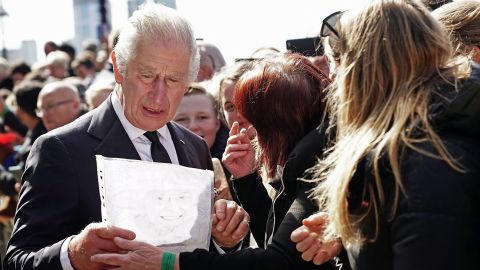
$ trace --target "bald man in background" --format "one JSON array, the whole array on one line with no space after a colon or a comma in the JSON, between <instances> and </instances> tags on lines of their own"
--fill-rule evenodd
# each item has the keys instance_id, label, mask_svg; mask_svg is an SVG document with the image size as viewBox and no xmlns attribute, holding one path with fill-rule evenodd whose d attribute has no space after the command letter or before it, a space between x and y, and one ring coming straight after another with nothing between
<instances>
[{"instance_id":1,"label":"bald man in background","mask_svg":"<svg viewBox=\"0 0 480 270\"><path fill-rule=\"evenodd\" d=\"M73 85L62 82L52 82L43 87L38 97L37 104L37 114L42 120L47 130L49 131L67 124L78 118L83 113L79 95L77 90Z\"/></svg>"}]
</instances>

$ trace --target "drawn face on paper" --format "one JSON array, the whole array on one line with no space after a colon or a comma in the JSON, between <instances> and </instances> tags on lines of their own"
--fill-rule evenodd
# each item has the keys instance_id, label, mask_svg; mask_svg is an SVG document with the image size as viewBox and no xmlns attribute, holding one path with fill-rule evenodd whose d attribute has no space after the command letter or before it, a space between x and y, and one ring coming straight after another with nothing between
<instances>
[{"instance_id":1,"label":"drawn face on paper","mask_svg":"<svg viewBox=\"0 0 480 270\"><path fill-rule=\"evenodd\" d=\"M192 194L188 189L176 188L171 189L165 189L161 191L153 191L149 193L149 201L156 205L154 212L149 210L150 220L156 220L156 226L164 229L166 233L173 233L182 235L184 234L189 237L190 233L189 229L194 223L196 219L196 209L190 209L196 205Z\"/></svg>"}]
</instances>

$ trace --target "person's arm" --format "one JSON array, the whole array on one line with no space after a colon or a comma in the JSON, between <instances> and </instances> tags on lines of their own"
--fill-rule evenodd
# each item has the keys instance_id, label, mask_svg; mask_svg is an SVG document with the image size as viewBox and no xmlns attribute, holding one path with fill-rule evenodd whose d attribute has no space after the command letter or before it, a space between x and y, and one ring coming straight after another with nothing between
<instances>
[{"instance_id":1,"label":"person's arm","mask_svg":"<svg viewBox=\"0 0 480 270\"><path fill-rule=\"evenodd\" d=\"M231 253L221 254L200 249L190 252L179 253L176 258L179 262L179 268L175 265L175 270L206 269L227 269L234 270L238 269L261 270L284 270L299 269L334 270L333 266L329 264L318 266L310 262L306 262L301 258L301 254L296 251L295 245L290 239L290 233L301 224L301 221L313 212L315 207L310 200L308 200L305 192L312 187L310 186L303 188L299 188L294 201L285 217L281 222L278 231L274 236L272 244L268 246L266 250L261 248L253 249L249 248L236 251ZM123 249L131 251L123 254L100 254L92 256L92 260L98 263L105 263L119 266L123 269L133 270L140 269L159 269L164 251L160 248L145 243L115 238L115 243ZM305 186L302 182L299 186Z\"/></svg>"},{"instance_id":2,"label":"person's arm","mask_svg":"<svg viewBox=\"0 0 480 270\"><path fill-rule=\"evenodd\" d=\"M248 269L250 270L259 269L285 270L290 269L333 269L335 268L329 263L318 266L310 262L306 262L301 258L301 254L296 249L295 244L290 239L290 235L293 230L301 226L301 221L313 213L316 209L312 202L307 198L306 191L311 189L312 185L300 182L295 199L282 221L273 239L272 244L268 245L266 250L259 248L255 249L247 248L231 253L219 255L202 250L198 250L188 253L180 253L180 270L201 269Z\"/></svg>"},{"instance_id":3,"label":"person's arm","mask_svg":"<svg viewBox=\"0 0 480 270\"><path fill-rule=\"evenodd\" d=\"M28 159L26 169L22 179L23 183L18 204L13 232L8 246L3 269L62 269L61 259L61 248L66 238L74 234L80 233L71 239L68 249L69 259L75 269L101 269L106 267L102 265L91 264L89 254L103 250L116 251L112 241L113 237L121 235L125 238L132 239L132 233L118 228L105 227L105 225L91 224L84 229L79 226L80 221L78 217L79 213L78 182L70 155L60 140L56 136L40 136L33 146Z\"/></svg>"},{"instance_id":4,"label":"person's arm","mask_svg":"<svg viewBox=\"0 0 480 270\"><path fill-rule=\"evenodd\" d=\"M265 229L269 212L272 204L272 200L269 196L260 176L256 172L232 181L234 189L241 204L250 216L250 229L259 247L264 247Z\"/></svg>"}]
</instances>

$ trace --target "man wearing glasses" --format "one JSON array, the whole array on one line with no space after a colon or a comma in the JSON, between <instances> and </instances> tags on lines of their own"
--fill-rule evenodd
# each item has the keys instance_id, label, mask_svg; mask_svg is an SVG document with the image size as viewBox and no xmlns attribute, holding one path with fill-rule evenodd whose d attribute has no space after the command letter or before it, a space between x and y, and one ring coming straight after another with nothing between
<instances>
[{"instance_id":1,"label":"man wearing glasses","mask_svg":"<svg viewBox=\"0 0 480 270\"><path fill-rule=\"evenodd\" d=\"M47 130L49 131L61 126L68 124L82 114L80 99L77 89L72 85L62 82L53 82L44 86L41 91L38 98L36 112L37 116L41 118Z\"/></svg>"}]
</instances>

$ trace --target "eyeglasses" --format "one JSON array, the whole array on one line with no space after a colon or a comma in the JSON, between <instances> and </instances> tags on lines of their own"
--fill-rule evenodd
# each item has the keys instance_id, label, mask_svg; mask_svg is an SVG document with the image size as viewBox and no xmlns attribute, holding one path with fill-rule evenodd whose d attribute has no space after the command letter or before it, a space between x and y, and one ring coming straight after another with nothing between
<instances>
[{"instance_id":1,"label":"eyeglasses","mask_svg":"<svg viewBox=\"0 0 480 270\"><path fill-rule=\"evenodd\" d=\"M339 34L335 27L339 19L344 12L345 11L337 11L328 16L322 21L321 32L321 37L326 37L330 35L330 33L332 33L339 37Z\"/></svg>"},{"instance_id":2,"label":"eyeglasses","mask_svg":"<svg viewBox=\"0 0 480 270\"><path fill-rule=\"evenodd\" d=\"M36 114L38 117L42 117L44 113L52 110L59 106L72 102L74 101L72 100L63 100L65 101L61 101L54 103L52 103L42 108L38 108L35 110Z\"/></svg>"}]
</instances>

